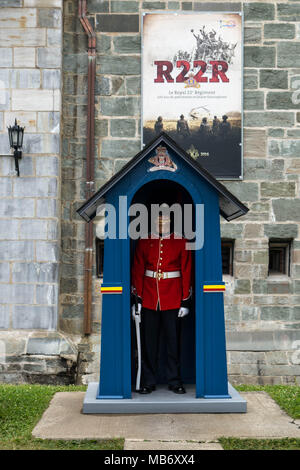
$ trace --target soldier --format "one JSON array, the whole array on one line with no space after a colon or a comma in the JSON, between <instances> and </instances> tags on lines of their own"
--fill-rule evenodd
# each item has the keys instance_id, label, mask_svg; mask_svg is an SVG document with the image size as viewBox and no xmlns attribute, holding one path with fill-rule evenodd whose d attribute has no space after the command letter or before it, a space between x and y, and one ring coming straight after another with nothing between
<instances>
[{"instance_id":1,"label":"soldier","mask_svg":"<svg viewBox=\"0 0 300 470\"><path fill-rule=\"evenodd\" d=\"M157 136L158 135L163 131L163 119L160 115L155 123L154 129Z\"/></svg>"},{"instance_id":2,"label":"soldier","mask_svg":"<svg viewBox=\"0 0 300 470\"><path fill-rule=\"evenodd\" d=\"M210 128L208 124L207 119L205 116L202 120L199 130L199 132L200 136L204 138L208 136L210 132Z\"/></svg>"},{"instance_id":3,"label":"soldier","mask_svg":"<svg viewBox=\"0 0 300 470\"><path fill-rule=\"evenodd\" d=\"M180 137L185 138L189 136L190 136L190 132L187 120L184 119L184 115L181 115L179 120L177 122L177 133L178 133Z\"/></svg>"},{"instance_id":4,"label":"soldier","mask_svg":"<svg viewBox=\"0 0 300 470\"><path fill-rule=\"evenodd\" d=\"M191 251L186 249L186 239L174 238L174 232L168 233L168 228L170 224L170 217L161 215L156 220L157 231L151 234L151 238L142 238L137 242L132 270L132 292L138 297L138 310L141 315L141 343L142 357L141 386L139 392L143 394L151 393L156 387L156 367L158 347L159 332L161 325L165 332L167 347L167 368L166 372L169 389L178 394L186 393L182 383L180 371L180 336L180 319L189 313L189 303L192 291L192 264ZM135 308L132 313L135 319Z\"/></svg>"},{"instance_id":5,"label":"soldier","mask_svg":"<svg viewBox=\"0 0 300 470\"><path fill-rule=\"evenodd\" d=\"M213 135L217 135L218 133L220 122L218 118L216 117L218 116L214 116L213 122L212 125L212 131Z\"/></svg>"},{"instance_id":6,"label":"soldier","mask_svg":"<svg viewBox=\"0 0 300 470\"><path fill-rule=\"evenodd\" d=\"M219 126L219 130L220 136L224 138L228 137L229 134L231 130L231 125L228 121L228 117L227 115L223 115L222 117L222 121Z\"/></svg>"}]
</instances>

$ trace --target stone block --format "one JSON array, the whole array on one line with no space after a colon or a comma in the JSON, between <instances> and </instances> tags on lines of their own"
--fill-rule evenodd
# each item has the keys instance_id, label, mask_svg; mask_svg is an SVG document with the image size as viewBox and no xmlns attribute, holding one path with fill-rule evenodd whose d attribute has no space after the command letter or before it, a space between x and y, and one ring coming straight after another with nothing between
<instances>
[{"instance_id":1,"label":"stone block","mask_svg":"<svg viewBox=\"0 0 300 470\"><path fill-rule=\"evenodd\" d=\"M191 2L182 2L182 10L185 11L189 11L193 10L193 3Z\"/></svg>"},{"instance_id":2,"label":"stone block","mask_svg":"<svg viewBox=\"0 0 300 470\"><path fill-rule=\"evenodd\" d=\"M262 21L266 20L269 21L275 18L275 5L268 3L258 2L254 2L252 3L244 3L244 9L245 21Z\"/></svg>"},{"instance_id":3,"label":"stone block","mask_svg":"<svg viewBox=\"0 0 300 470\"><path fill-rule=\"evenodd\" d=\"M115 53L126 54L139 54L141 51L141 37L138 35L134 36L122 36L113 38L113 42L114 48Z\"/></svg>"},{"instance_id":4,"label":"stone block","mask_svg":"<svg viewBox=\"0 0 300 470\"><path fill-rule=\"evenodd\" d=\"M0 52L1 58L0 67L12 67L13 61L13 53L12 55L13 49L11 48L0 47Z\"/></svg>"},{"instance_id":5,"label":"stone block","mask_svg":"<svg viewBox=\"0 0 300 470\"><path fill-rule=\"evenodd\" d=\"M45 178L47 177L39 178L32 178L28 178L20 179L19 184L14 186L14 195L17 197L52 197L57 196L57 178Z\"/></svg>"},{"instance_id":6,"label":"stone block","mask_svg":"<svg viewBox=\"0 0 300 470\"><path fill-rule=\"evenodd\" d=\"M59 232L58 221L56 220L49 220L51 221L48 221L47 240L58 240L59 236Z\"/></svg>"},{"instance_id":7,"label":"stone block","mask_svg":"<svg viewBox=\"0 0 300 470\"><path fill-rule=\"evenodd\" d=\"M22 7L22 0L0 0L0 7Z\"/></svg>"},{"instance_id":8,"label":"stone block","mask_svg":"<svg viewBox=\"0 0 300 470\"><path fill-rule=\"evenodd\" d=\"M39 89L22 90L16 89L11 91L12 110L17 110L21 109L24 111L46 111L53 110L53 90L37 90ZM24 142L26 136L29 140L29 135L25 133L24 136Z\"/></svg>"},{"instance_id":9,"label":"stone block","mask_svg":"<svg viewBox=\"0 0 300 470\"><path fill-rule=\"evenodd\" d=\"M118 1L112 0L111 3L111 12L114 13L134 13L139 11L139 3L138 1L134 1L128 0L130 1Z\"/></svg>"},{"instance_id":10,"label":"stone block","mask_svg":"<svg viewBox=\"0 0 300 470\"><path fill-rule=\"evenodd\" d=\"M95 94L98 95L107 96L111 94L111 83L109 78L97 75L96 74L95 87Z\"/></svg>"},{"instance_id":11,"label":"stone block","mask_svg":"<svg viewBox=\"0 0 300 470\"><path fill-rule=\"evenodd\" d=\"M96 71L101 74L122 75L139 75L141 72L141 63L140 57L136 56L114 56L101 56L100 64L97 64Z\"/></svg>"},{"instance_id":12,"label":"stone block","mask_svg":"<svg viewBox=\"0 0 300 470\"><path fill-rule=\"evenodd\" d=\"M262 306L261 309L261 320L264 321L286 321L290 320L291 314L291 307L285 306Z\"/></svg>"},{"instance_id":13,"label":"stone block","mask_svg":"<svg viewBox=\"0 0 300 470\"><path fill-rule=\"evenodd\" d=\"M62 66L64 71L66 72L70 72L74 73L81 74L87 73L88 55L86 52L84 53L80 53L74 54L72 53L64 54Z\"/></svg>"},{"instance_id":14,"label":"stone block","mask_svg":"<svg viewBox=\"0 0 300 470\"><path fill-rule=\"evenodd\" d=\"M0 216L5 217L34 217L34 199L25 199L27 200L15 198L6 199L2 198L0 201Z\"/></svg>"},{"instance_id":15,"label":"stone block","mask_svg":"<svg viewBox=\"0 0 300 470\"><path fill-rule=\"evenodd\" d=\"M236 279L235 282L234 294L238 294L242 295L245 294L249 294L251 291L250 279Z\"/></svg>"},{"instance_id":16,"label":"stone block","mask_svg":"<svg viewBox=\"0 0 300 470\"><path fill-rule=\"evenodd\" d=\"M58 262L58 251L59 251L57 243L48 241L46 242L36 242L36 260L39 262L50 262L54 263Z\"/></svg>"},{"instance_id":17,"label":"stone block","mask_svg":"<svg viewBox=\"0 0 300 470\"><path fill-rule=\"evenodd\" d=\"M299 4L295 4L287 3L289 4L282 3L278 3L277 6L277 10L278 18L279 20L290 21L299 21L300 19L300 6Z\"/></svg>"},{"instance_id":18,"label":"stone block","mask_svg":"<svg viewBox=\"0 0 300 470\"><path fill-rule=\"evenodd\" d=\"M44 220L32 219L31 220L27 219L28 220L20 221L19 235L20 239L31 239L35 240L40 239L46 239L47 237L47 221Z\"/></svg>"},{"instance_id":19,"label":"stone block","mask_svg":"<svg viewBox=\"0 0 300 470\"><path fill-rule=\"evenodd\" d=\"M62 33L61 29L54 29L48 28L47 31L47 46L50 47L61 46L62 40Z\"/></svg>"},{"instance_id":20,"label":"stone block","mask_svg":"<svg viewBox=\"0 0 300 470\"><path fill-rule=\"evenodd\" d=\"M23 305L21 306L14 306L12 316L12 327L15 329L38 329L55 330L57 321L57 316L56 307L40 306L33 306Z\"/></svg>"},{"instance_id":21,"label":"stone block","mask_svg":"<svg viewBox=\"0 0 300 470\"><path fill-rule=\"evenodd\" d=\"M295 36L295 25L290 23L265 23L264 26L264 38L267 39L293 39Z\"/></svg>"},{"instance_id":22,"label":"stone block","mask_svg":"<svg viewBox=\"0 0 300 470\"><path fill-rule=\"evenodd\" d=\"M244 157L253 157L257 158L266 156L266 130L248 129L244 129Z\"/></svg>"},{"instance_id":23,"label":"stone block","mask_svg":"<svg viewBox=\"0 0 300 470\"><path fill-rule=\"evenodd\" d=\"M294 125L294 114L291 112L278 112L269 111L265 112L245 112L244 117L244 126L247 127L290 127Z\"/></svg>"},{"instance_id":24,"label":"stone block","mask_svg":"<svg viewBox=\"0 0 300 470\"><path fill-rule=\"evenodd\" d=\"M11 71L11 87L14 88L19 88L24 89L29 88L29 89L33 88L38 89L36 88L40 88L40 71L35 69L29 70L31 69L17 69Z\"/></svg>"},{"instance_id":25,"label":"stone block","mask_svg":"<svg viewBox=\"0 0 300 470\"><path fill-rule=\"evenodd\" d=\"M36 303L42 305L56 305L58 301L58 286L56 285L37 285L36 288Z\"/></svg>"},{"instance_id":26,"label":"stone block","mask_svg":"<svg viewBox=\"0 0 300 470\"><path fill-rule=\"evenodd\" d=\"M36 216L39 217L55 217L58 215L57 208L57 201L54 199L45 199L39 198L36 202ZM0 213L1 215L1 211L0 209Z\"/></svg>"},{"instance_id":27,"label":"stone block","mask_svg":"<svg viewBox=\"0 0 300 470\"><path fill-rule=\"evenodd\" d=\"M277 67L289 68L287 67L295 68L300 67L300 42L292 41L279 41L277 47Z\"/></svg>"},{"instance_id":28,"label":"stone block","mask_svg":"<svg viewBox=\"0 0 300 470\"><path fill-rule=\"evenodd\" d=\"M64 0L23 0L25 8L26 7L53 7L62 8L62 1Z\"/></svg>"},{"instance_id":29,"label":"stone block","mask_svg":"<svg viewBox=\"0 0 300 470\"><path fill-rule=\"evenodd\" d=\"M256 75L245 75L244 77L244 81L243 83L245 91L247 89L254 89L258 88L258 79Z\"/></svg>"},{"instance_id":30,"label":"stone block","mask_svg":"<svg viewBox=\"0 0 300 470\"><path fill-rule=\"evenodd\" d=\"M276 199L272 201L273 209L276 221L290 221L294 222L296 221L300 221L300 199Z\"/></svg>"},{"instance_id":31,"label":"stone block","mask_svg":"<svg viewBox=\"0 0 300 470\"><path fill-rule=\"evenodd\" d=\"M34 304L34 286L29 284L1 284L1 302L8 304Z\"/></svg>"},{"instance_id":32,"label":"stone block","mask_svg":"<svg viewBox=\"0 0 300 470\"><path fill-rule=\"evenodd\" d=\"M282 109L286 110L291 109L299 109L299 105L293 98L293 92L268 92L266 98L266 103L267 109Z\"/></svg>"},{"instance_id":33,"label":"stone block","mask_svg":"<svg viewBox=\"0 0 300 470\"><path fill-rule=\"evenodd\" d=\"M135 32L139 32L139 15L109 14L101 15L103 14L96 14L96 23L95 27L96 31L103 32L122 33Z\"/></svg>"},{"instance_id":34,"label":"stone block","mask_svg":"<svg viewBox=\"0 0 300 470\"><path fill-rule=\"evenodd\" d=\"M9 263L2 263L1 261L0 266L0 282L3 283L9 283L10 281L10 267Z\"/></svg>"},{"instance_id":35,"label":"stone block","mask_svg":"<svg viewBox=\"0 0 300 470\"><path fill-rule=\"evenodd\" d=\"M46 336L42 337L30 337L28 341L27 347L26 354L31 355L59 355L60 347L60 338L56 337Z\"/></svg>"},{"instance_id":36,"label":"stone block","mask_svg":"<svg viewBox=\"0 0 300 470\"><path fill-rule=\"evenodd\" d=\"M139 114L139 99L134 97L124 98L122 97L108 98L105 97L100 99L101 114L104 116L135 116Z\"/></svg>"},{"instance_id":37,"label":"stone block","mask_svg":"<svg viewBox=\"0 0 300 470\"><path fill-rule=\"evenodd\" d=\"M168 10L179 10L180 8L180 3L177 1L169 1L168 4Z\"/></svg>"},{"instance_id":38,"label":"stone block","mask_svg":"<svg viewBox=\"0 0 300 470\"><path fill-rule=\"evenodd\" d=\"M38 16L38 25L39 27L52 28L61 28L62 21L61 14L61 9L49 8L42 8L37 10Z\"/></svg>"},{"instance_id":39,"label":"stone block","mask_svg":"<svg viewBox=\"0 0 300 470\"><path fill-rule=\"evenodd\" d=\"M12 194L12 181L10 178L0 177L0 197L11 196Z\"/></svg>"},{"instance_id":40,"label":"stone block","mask_svg":"<svg viewBox=\"0 0 300 470\"><path fill-rule=\"evenodd\" d=\"M268 182L262 182L261 185L261 196L264 197L295 197L295 190L296 192L295 182L278 182L274 183Z\"/></svg>"},{"instance_id":41,"label":"stone block","mask_svg":"<svg viewBox=\"0 0 300 470\"><path fill-rule=\"evenodd\" d=\"M132 157L140 151L140 141L134 140L127 140L103 140L101 147L101 157L108 158L125 158Z\"/></svg>"},{"instance_id":42,"label":"stone block","mask_svg":"<svg viewBox=\"0 0 300 470\"><path fill-rule=\"evenodd\" d=\"M261 88L266 88L287 89L288 87L288 73L289 72L280 70L272 69L263 69L259 71L259 83Z\"/></svg>"},{"instance_id":43,"label":"stone block","mask_svg":"<svg viewBox=\"0 0 300 470\"><path fill-rule=\"evenodd\" d=\"M11 30L4 29L0 29L0 47L6 47L6 48L10 46L15 47L38 47L42 46L46 44L46 29L42 28L15 28Z\"/></svg>"},{"instance_id":44,"label":"stone block","mask_svg":"<svg viewBox=\"0 0 300 470\"><path fill-rule=\"evenodd\" d=\"M18 282L38 283L42 282L53 283L58 281L58 263L38 263L34 262L28 263L19 263L17 262L13 264L12 275L12 282Z\"/></svg>"},{"instance_id":45,"label":"stone block","mask_svg":"<svg viewBox=\"0 0 300 470\"><path fill-rule=\"evenodd\" d=\"M244 94L244 109L247 110L255 110L264 109L264 93L260 91L245 91Z\"/></svg>"},{"instance_id":46,"label":"stone block","mask_svg":"<svg viewBox=\"0 0 300 470\"><path fill-rule=\"evenodd\" d=\"M10 219L9 220L5 219L4 220L0 220L0 239L12 240L17 239L18 239L18 230L19 222L18 220Z\"/></svg>"},{"instance_id":47,"label":"stone block","mask_svg":"<svg viewBox=\"0 0 300 470\"><path fill-rule=\"evenodd\" d=\"M0 241L0 260L7 261L29 261L33 260L34 256L34 243L31 241Z\"/></svg>"},{"instance_id":48,"label":"stone block","mask_svg":"<svg viewBox=\"0 0 300 470\"><path fill-rule=\"evenodd\" d=\"M39 176L59 176L59 161L57 157L53 156L41 156L43 157L38 157L36 160L36 175Z\"/></svg>"},{"instance_id":49,"label":"stone block","mask_svg":"<svg viewBox=\"0 0 300 470\"><path fill-rule=\"evenodd\" d=\"M61 49L57 47L38 47L37 50L37 66L41 68L59 68L61 65Z\"/></svg>"},{"instance_id":50,"label":"stone block","mask_svg":"<svg viewBox=\"0 0 300 470\"><path fill-rule=\"evenodd\" d=\"M35 67L35 48L31 47L15 47L13 51L14 53L14 67Z\"/></svg>"},{"instance_id":51,"label":"stone block","mask_svg":"<svg viewBox=\"0 0 300 470\"><path fill-rule=\"evenodd\" d=\"M136 121L132 119L114 119L110 121L111 136L114 137L134 137L136 133Z\"/></svg>"},{"instance_id":52,"label":"stone block","mask_svg":"<svg viewBox=\"0 0 300 470\"><path fill-rule=\"evenodd\" d=\"M276 129L268 129L268 136L273 137L284 137L284 130L279 128L274 128Z\"/></svg>"},{"instance_id":53,"label":"stone block","mask_svg":"<svg viewBox=\"0 0 300 470\"><path fill-rule=\"evenodd\" d=\"M61 79L61 74L60 70L46 69L42 71L42 85L43 89L60 89Z\"/></svg>"},{"instance_id":54,"label":"stone block","mask_svg":"<svg viewBox=\"0 0 300 470\"><path fill-rule=\"evenodd\" d=\"M146 10L161 10L165 9L165 2L157 1L144 1L142 4L142 8Z\"/></svg>"},{"instance_id":55,"label":"stone block","mask_svg":"<svg viewBox=\"0 0 300 470\"><path fill-rule=\"evenodd\" d=\"M250 158L252 159L244 159L244 179L261 179L265 180L268 179L270 174L272 174L272 179L274 180L279 179L283 179L284 164L284 160L274 159L270 160L258 159Z\"/></svg>"},{"instance_id":56,"label":"stone block","mask_svg":"<svg viewBox=\"0 0 300 470\"><path fill-rule=\"evenodd\" d=\"M221 183L231 192L238 198L246 202L247 201L256 201L259 199L258 192L258 184L256 183L250 183L242 181L230 182L225 181L225 182Z\"/></svg>"},{"instance_id":57,"label":"stone block","mask_svg":"<svg viewBox=\"0 0 300 470\"><path fill-rule=\"evenodd\" d=\"M241 11L242 5L241 7L241 2L210 2L194 2L194 10L199 11Z\"/></svg>"},{"instance_id":58,"label":"stone block","mask_svg":"<svg viewBox=\"0 0 300 470\"><path fill-rule=\"evenodd\" d=\"M242 238L243 226L243 224L237 223L233 223L229 224L221 223L221 237L224 238L234 239L238 238Z\"/></svg>"},{"instance_id":59,"label":"stone block","mask_svg":"<svg viewBox=\"0 0 300 470\"><path fill-rule=\"evenodd\" d=\"M0 305L0 329L8 329L10 325L10 319L9 306L7 305ZM0 268L1 270L1 266L0 264ZM1 358L1 354L0 356Z\"/></svg>"},{"instance_id":60,"label":"stone block","mask_svg":"<svg viewBox=\"0 0 300 470\"><path fill-rule=\"evenodd\" d=\"M245 46L244 51L244 67L253 67L257 68L264 67L262 68L271 67L275 67L276 51L275 47L257 46Z\"/></svg>"},{"instance_id":61,"label":"stone block","mask_svg":"<svg viewBox=\"0 0 300 470\"><path fill-rule=\"evenodd\" d=\"M37 22L36 9L30 8L14 9L16 8L4 8L2 7L0 11L0 26L1 30L9 29L12 30L20 28L34 28L37 26Z\"/></svg>"},{"instance_id":62,"label":"stone block","mask_svg":"<svg viewBox=\"0 0 300 470\"><path fill-rule=\"evenodd\" d=\"M277 156L278 155L286 157L298 157L299 155L300 145L300 141L297 139L284 139L286 140L278 141L280 140L273 141L269 141L269 154L273 156Z\"/></svg>"},{"instance_id":63,"label":"stone block","mask_svg":"<svg viewBox=\"0 0 300 470\"><path fill-rule=\"evenodd\" d=\"M264 235L269 238L286 238L284 239L293 238L297 238L298 234L298 225L296 224L283 224L279 223L281 224L264 224Z\"/></svg>"},{"instance_id":64,"label":"stone block","mask_svg":"<svg viewBox=\"0 0 300 470\"><path fill-rule=\"evenodd\" d=\"M109 12L109 1L107 0L89 0L88 7L88 11L90 14L95 13L105 12Z\"/></svg>"}]
</instances>

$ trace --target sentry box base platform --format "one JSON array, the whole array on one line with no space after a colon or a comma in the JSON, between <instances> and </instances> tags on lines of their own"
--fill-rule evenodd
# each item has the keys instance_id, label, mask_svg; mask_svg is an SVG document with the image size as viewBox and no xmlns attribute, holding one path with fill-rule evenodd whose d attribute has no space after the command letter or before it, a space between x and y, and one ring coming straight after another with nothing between
<instances>
[{"instance_id":1,"label":"sentry box base platform","mask_svg":"<svg viewBox=\"0 0 300 470\"><path fill-rule=\"evenodd\" d=\"M228 383L228 390L231 398L195 398L195 385L190 385L185 386L187 393L182 395L178 395L168 390L166 386L158 386L156 391L150 394L144 395L137 393L132 393L132 399L96 399L99 383L92 382L88 386L83 405L83 414L150 414L157 413L161 414L184 413L245 413L247 410L247 401Z\"/></svg>"}]
</instances>

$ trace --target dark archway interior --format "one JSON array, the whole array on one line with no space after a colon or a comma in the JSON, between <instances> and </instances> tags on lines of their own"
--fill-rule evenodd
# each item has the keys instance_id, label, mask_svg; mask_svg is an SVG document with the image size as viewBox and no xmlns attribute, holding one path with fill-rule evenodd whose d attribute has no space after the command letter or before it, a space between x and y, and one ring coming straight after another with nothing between
<instances>
[{"instance_id":1,"label":"dark archway interior","mask_svg":"<svg viewBox=\"0 0 300 470\"><path fill-rule=\"evenodd\" d=\"M146 205L150 215L150 205L166 203L170 206L175 203L181 204L182 208L182 214L184 214L184 204L193 204L192 198L186 189L174 181L161 179L150 182L141 187L134 196L132 203L141 203ZM195 303L195 299L193 295L192 307L189 314L181 320L181 374L184 383L195 384L195 311L194 307ZM161 330L159 345L157 372L157 384L166 384L165 372L166 354L165 340L163 332ZM135 389L137 356L135 326L133 320L131 333L132 343L132 388ZM130 251L132 264L136 241L131 239L131 247ZM150 232L150 219L148 224Z\"/></svg>"}]
</instances>

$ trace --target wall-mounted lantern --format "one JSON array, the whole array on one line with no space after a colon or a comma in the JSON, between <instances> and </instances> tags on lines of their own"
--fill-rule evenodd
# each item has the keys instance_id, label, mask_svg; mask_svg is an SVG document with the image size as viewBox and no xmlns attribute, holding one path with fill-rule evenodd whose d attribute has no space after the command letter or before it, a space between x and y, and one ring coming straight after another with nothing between
<instances>
[{"instance_id":1,"label":"wall-mounted lantern","mask_svg":"<svg viewBox=\"0 0 300 470\"><path fill-rule=\"evenodd\" d=\"M17 120L15 118L15 122L14 126L7 126L8 130L10 145L10 147L14 149L14 153L13 156L15 159L15 169L18 177L19 175L19 165L18 160L22 158L22 154L21 147L22 149L24 131L25 127L21 127L17 124Z\"/></svg>"}]
</instances>

